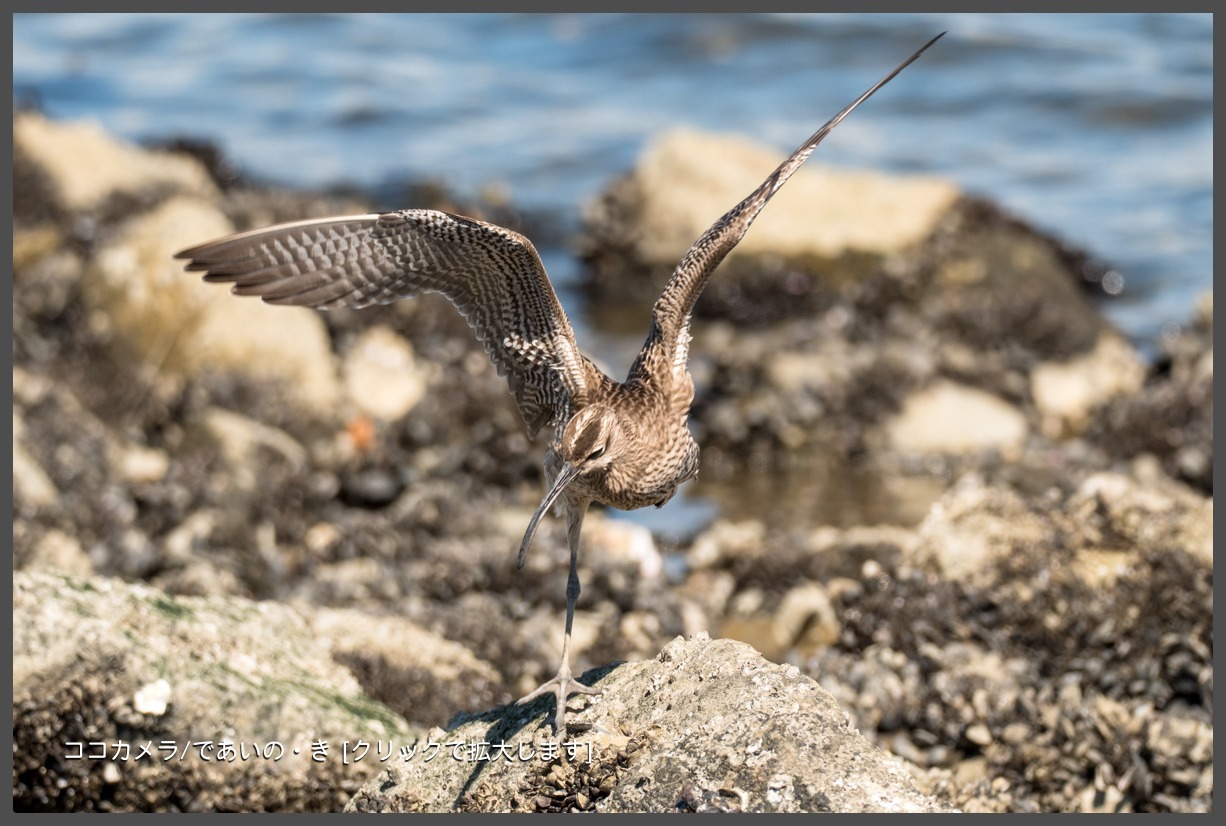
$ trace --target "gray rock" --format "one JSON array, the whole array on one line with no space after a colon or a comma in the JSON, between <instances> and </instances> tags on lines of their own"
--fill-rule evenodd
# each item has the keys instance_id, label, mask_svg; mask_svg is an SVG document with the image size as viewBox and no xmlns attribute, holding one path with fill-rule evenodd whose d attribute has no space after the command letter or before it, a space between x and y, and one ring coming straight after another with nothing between
<instances>
[{"instance_id":1,"label":"gray rock","mask_svg":"<svg viewBox=\"0 0 1226 826\"><path fill-rule=\"evenodd\" d=\"M359 680L366 694L383 702L406 719L415 722L448 717L459 711L477 710L493 703L495 691L500 688L501 678L492 666L477 657L461 644L448 640L410 621L395 616L378 616L352 609L321 609L303 604L302 609L317 637L330 645L333 659L347 666Z\"/></svg>"},{"instance_id":2,"label":"gray rock","mask_svg":"<svg viewBox=\"0 0 1226 826\"><path fill-rule=\"evenodd\" d=\"M367 784L346 808L351 811L594 811L623 812L714 811L949 811L917 791L903 763L868 745L825 691L792 667L770 664L747 645L700 636L675 640L653 661L623 664L596 674L603 696L571 703L587 706L569 719L593 726L589 733L555 738L545 722L544 701L525 708L511 707L459 722L447 731L433 730L416 745L420 754ZM498 744L489 761L470 761L464 752L469 744ZM434 747L436 759L424 759L432 743L459 743L459 758L452 757L454 746ZM558 746L558 757L542 760L540 753L550 742Z\"/></svg>"},{"instance_id":3,"label":"gray rock","mask_svg":"<svg viewBox=\"0 0 1226 826\"><path fill-rule=\"evenodd\" d=\"M327 647L316 641L307 622L293 608L232 598L181 598L144 586L108 579L21 572L14 573L14 807L21 810L198 811L225 810L333 810L379 768L375 744L407 744L418 734L392 711L364 696L352 674L331 660ZM370 745L365 760L353 760L359 740ZM317 760L319 747L326 742L326 757Z\"/></svg>"}]
</instances>

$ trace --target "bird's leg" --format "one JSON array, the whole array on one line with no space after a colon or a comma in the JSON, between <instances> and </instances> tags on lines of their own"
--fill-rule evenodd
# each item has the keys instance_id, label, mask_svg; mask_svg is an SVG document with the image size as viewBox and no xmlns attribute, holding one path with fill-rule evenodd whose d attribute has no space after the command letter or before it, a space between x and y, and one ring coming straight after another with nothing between
<instances>
[{"instance_id":1,"label":"bird's leg","mask_svg":"<svg viewBox=\"0 0 1226 826\"><path fill-rule=\"evenodd\" d=\"M552 693L556 696L557 703L554 726L556 733L565 733L565 703L567 696L573 693L599 695L602 691L580 683L572 674L569 661L574 610L580 591L580 584L577 572L577 559L582 522L587 508L587 502L576 503L568 499L565 504L570 552L569 574L566 591L567 603L563 648L560 668L556 676L519 700L517 704L523 705L541 696Z\"/></svg>"}]
</instances>

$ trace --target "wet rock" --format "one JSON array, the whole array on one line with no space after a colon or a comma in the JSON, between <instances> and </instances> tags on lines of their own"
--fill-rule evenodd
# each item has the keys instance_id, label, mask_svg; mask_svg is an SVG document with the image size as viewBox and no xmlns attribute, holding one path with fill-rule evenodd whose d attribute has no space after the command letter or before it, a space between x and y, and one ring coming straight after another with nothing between
<instances>
[{"instance_id":1,"label":"wet rock","mask_svg":"<svg viewBox=\"0 0 1226 826\"><path fill-rule=\"evenodd\" d=\"M546 703L500 709L461 721L447 731L432 730L416 745L424 755L433 743L460 743L459 750L434 748L437 759L418 758L396 765L364 788L347 807L351 811L834 811L948 811L945 807L918 793L902 764L864 743L826 692L792 668L769 664L748 646L700 637L672 642L654 661L623 664L594 674L604 694L571 704L586 706L571 719L594 727L589 732L555 737L544 720ZM484 756L468 760L467 743L488 744ZM553 747L557 756L541 759L542 750Z\"/></svg>"},{"instance_id":2,"label":"wet rock","mask_svg":"<svg viewBox=\"0 0 1226 826\"><path fill-rule=\"evenodd\" d=\"M956 454L993 450L1015 453L1019 451L1028 433L1027 421L1022 413L996 396L973 388L946 381L941 381L911 395L898 415L885 423L887 437L893 449L907 453L927 453L932 452Z\"/></svg>"},{"instance_id":3,"label":"wet rock","mask_svg":"<svg viewBox=\"0 0 1226 826\"><path fill-rule=\"evenodd\" d=\"M298 613L282 606L232 599L175 598L149 587L111 580L18 572L14 577L14 807L20 810L182 811L187 810L334 810L364 780L378 770L378 759L352 760L357 741L405 743L415 736L412 729L387 708L364 697L352 675L333 662ZM165 749L171 743L177 757L168 760ZM340 751L350 749L348 762Z\"/></svg>"}]
</instances>

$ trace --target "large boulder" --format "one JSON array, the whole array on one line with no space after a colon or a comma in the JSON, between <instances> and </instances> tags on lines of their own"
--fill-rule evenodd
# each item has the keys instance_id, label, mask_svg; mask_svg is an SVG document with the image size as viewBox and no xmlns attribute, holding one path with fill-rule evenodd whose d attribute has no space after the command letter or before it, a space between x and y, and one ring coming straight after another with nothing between
<instances>
[{"instance_id":1,"label":"large boulder","mask_svg":"<svg viewBox=\"0 0 1226 826\"><path fill-rule=\"evenodd\" d=\"M379 771L377 751L410 742L418 734L395 713L364 695L352 674L335 662L301 613L282 605L231 598L178 598L152 588L108 579L19 572L14 575L14 807L23 810L91 810L95 811L336 810L362 781Z\"/></svg>"},{"instance_id":2,"label":"large boulder","mask_svg":"<svg viewBox=\"0 0 1226 826\"><path fill-rule=\"evenodd\" d=\"M672 641L655 660L615 665L593 674L604 695L570 705L586 704L584 710L568 714L569 722L591 727L588 733L556 736L547 725L546 702L494 711L430 733L416 743L416 756L392 767L365 786L346 808L351 811L567 811L656 812L697 811L848 812L949 811L947 807L917 792L905 764L866 743L826 692L792 667L770 664L748 645L701 635Z\"/></svg>"}]
</instances>

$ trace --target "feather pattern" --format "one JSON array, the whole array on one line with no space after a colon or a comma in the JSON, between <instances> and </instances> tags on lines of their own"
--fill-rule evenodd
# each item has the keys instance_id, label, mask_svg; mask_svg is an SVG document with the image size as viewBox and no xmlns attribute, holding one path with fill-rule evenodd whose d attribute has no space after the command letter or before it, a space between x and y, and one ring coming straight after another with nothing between
<instances>
[{"instance_id":1,"label":"feather pattern","mask_svg":"<svg viewBox=\"0 0 1226 826\"><path fill-rule=\"evenodd\" d=\"M404 210L396 212L301 221L234 235L182 251L175 257L189 259L188 270L205 272L206 282L232 283L235 295L256 296L271 304L310 306L320 309L357 308L392 302L426 292L439 292L451 301L469 322L500 374L506 377L529 432L534 436L544 425L560 426L584 403L595 367L579 354L572 329L532 243L520 234L485 222L431 210Z\"/></svg>"},{"instance_id":2,"label":"feather pattern","mask_svg":"<svg viewBox=\"0 0 1226 826\"><path fill-rule=\"evenodd\" d=\"M807 159L826 136L848 115L915 60L945 34L940 33L819 128L749 195L721 217L691 246L678 265L653 309L651 329L631 376L653 376L658 380L664 375L675 377L685 372L688 359L691 319L694 306L715 269L739 242L765 205Z\"/></svg>"}]
</instances>

